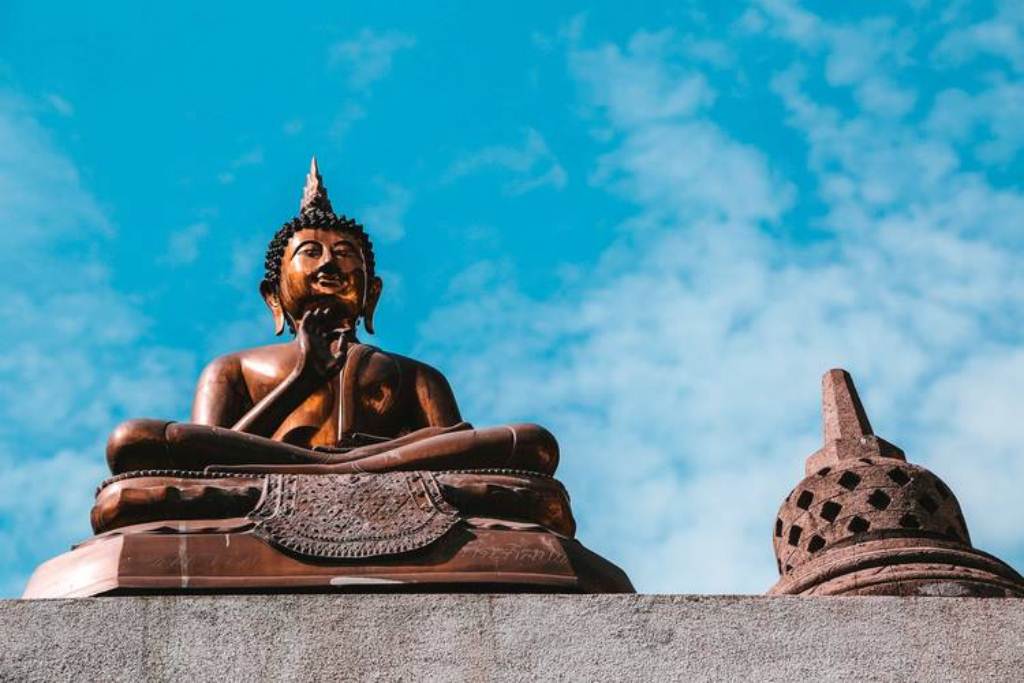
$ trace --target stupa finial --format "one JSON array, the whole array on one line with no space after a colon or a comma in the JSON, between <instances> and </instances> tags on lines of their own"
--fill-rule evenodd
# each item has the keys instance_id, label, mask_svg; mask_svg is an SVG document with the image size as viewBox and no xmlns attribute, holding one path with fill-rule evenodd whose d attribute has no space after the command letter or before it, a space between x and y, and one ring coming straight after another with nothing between
<instances>
[{"instance_id":1,"label":"stupa finial","mask_svg":"<svg viewBox=\"0 0 1024 683\"><path fill-rule=\"evenodd\" d=\"M822 376L822 399L823 435L825 444L839 439L852 438L873 435L873 431L851 376L848 372L842 369L831 369Z\"/></svg>"},{"instance_id":2,"label":"stupa finial","mask_svg":"<svg viewBox=\"0 0 1024 683\"><path fill-rule=\"evenodd\" d=\"M823 446L808 458L805 467L808 475L823 467L832 465L841 460L871 457L881 457L905 460L903 451L889 442L875 435L850 374L845 369L831 369L822 376L822 408Z\"/></svg>"},{"instance_id":3,"label":"stupa finial","mask_svg":"<svg viewBox=\"0 0 1024 683\"><path fill-rule=\"evenodd\" d=\"M307 177L300 206L300 214L316 209L329 213L333 213L333 209L327 194L327 190L319 171L315 154L311 160L310 168Z\"/></svg>"}]
</instances>

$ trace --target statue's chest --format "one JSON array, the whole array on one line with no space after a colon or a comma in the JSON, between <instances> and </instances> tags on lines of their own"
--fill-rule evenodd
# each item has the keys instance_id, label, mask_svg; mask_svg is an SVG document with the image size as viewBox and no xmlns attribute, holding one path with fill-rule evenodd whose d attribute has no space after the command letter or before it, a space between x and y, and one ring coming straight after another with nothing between
<instances>
[{"instance_id":1,"label":"statue's chest","mask_svg":"<svg viewBox=\"0 0 1024 683\"><path fill-rule=\"evenodd\" d=\"M272 438L306 446L334 446L355 434L367 434L391 438L409 430L403 418L402 368L396 360L372 347L360 344L351 347L343 370L314 392L285 420Z\"/></svg>"}]
</instances>

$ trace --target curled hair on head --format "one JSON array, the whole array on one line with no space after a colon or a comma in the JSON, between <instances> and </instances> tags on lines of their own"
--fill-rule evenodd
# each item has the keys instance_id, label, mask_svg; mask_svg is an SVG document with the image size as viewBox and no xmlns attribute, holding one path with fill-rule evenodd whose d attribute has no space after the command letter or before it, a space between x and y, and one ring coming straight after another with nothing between
<instances>
[{"instance_id":1,"label":"curled hair on head","mask_svg":"<svg viewBox=\"0 0 1024 683\"><path fill-rule=\"evenodd\" d=\"M282 261L288 242L297 231L304 229L320 229L349 234L355 237L359 244L367 274L367 284L373 280L375 263L372 243L363 226L353 219L317 208L311 208L303 211L279 229L269 243L265 257L265 271L260 290L279 292L279 287ZM292 321L288 320L289 327L294 334Z\"/></svg>"}]
</instances>

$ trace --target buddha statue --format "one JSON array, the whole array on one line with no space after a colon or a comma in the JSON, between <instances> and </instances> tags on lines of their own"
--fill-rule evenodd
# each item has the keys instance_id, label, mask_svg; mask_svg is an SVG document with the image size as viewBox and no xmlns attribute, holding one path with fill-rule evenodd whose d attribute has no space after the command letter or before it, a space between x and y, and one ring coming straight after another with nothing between
<instances>
[{"instance_id":1,"label":"buddha statue","mask_svg":"<svg viewBox=\"0 0 1024 683\"><path fill-rule=\"evenodd\" d=\"M590 592L632 591L626 574L573 540L575 525L564 488L553 477L560 456L554 436L534 423L478 428L463 421L450 385L438 369L364 343L356 336L359 324L372 335L374 314L383 290L369 236L359 222L334 212L314 157L296 218L282 225L269 244L260 292L272 315L276 335L293 334L292 341L233 352L210 362L198 380L190 423L138 418L119 425L110 435L106 458L113 476L100 485L90 519L97 535L37 569L25 597L60 597L159 590L341 590L370 585L435 590L560 590Z\"/></svg>"},{"instance_id":2,"label":"buddha statue","mask_svg":"<svg viewBox=\"0 0 1024 683\"><path fill-rule=\"evenodd\" d=\"M298 216L279 230L268 247L261 293L273 316L276 334L281 335L287 327L296 334L291 342L244 350L215 359L202 373L196 390L191 424L151 420L130 420L113 431L108 444L108 462L113 474L157 468L203 469L213 465L302 473L339 473L454 466L534 468L548 475L554 472L558 457L557 443L548 431L536 425L517 425L475 430L463 422L450 386L442 374L426 364L359 343L355 327L361 320L367 332L373 334L373 315L384 284L376 274L372 244L363 227L351 219L334 214L314 158Z\"/></svg>"}]
</instances>

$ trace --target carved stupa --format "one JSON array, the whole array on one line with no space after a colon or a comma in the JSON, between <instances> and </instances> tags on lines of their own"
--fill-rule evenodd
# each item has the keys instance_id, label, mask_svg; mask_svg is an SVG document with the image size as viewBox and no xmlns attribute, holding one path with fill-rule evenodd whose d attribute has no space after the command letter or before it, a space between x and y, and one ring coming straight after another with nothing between
<instances>
[{"instance_id":1,"label":"carved stupa","mask_svg":"<svg viewBox=\"0 0 1024 683\"><path fill-rule=\"evenodd\" d=\"M835 368L823 376L823 447L807 459L805 477L787 496L774 523L773 542L780 578L768 594L1012 597L1024 597L1024 580L1014 569L995 557L973 547L959 503L948 485L927 469L907 462L902 450L874 434L849 373Z\"/></svg>"}]
</instances>

